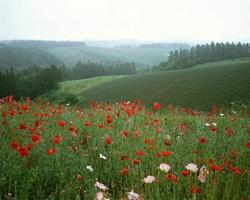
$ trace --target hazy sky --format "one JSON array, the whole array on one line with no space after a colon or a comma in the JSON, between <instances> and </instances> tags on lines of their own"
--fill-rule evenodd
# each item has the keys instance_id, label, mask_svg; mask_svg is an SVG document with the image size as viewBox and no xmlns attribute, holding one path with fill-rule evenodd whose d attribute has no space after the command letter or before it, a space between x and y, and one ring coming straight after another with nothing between
<instances>
[{"instance_id":1,"label":"hazy sky","mask_svg":"<svg viewBox=\"0 0 250 200\"><path fill-rule=\"evenodd\" d=\"M74 40L97 39L127 39L179 41L229 41L246 39L250 39L250 0L0 0L0 40L9 39L35 39L58 40Z\"/></svg>"}]
</instances>

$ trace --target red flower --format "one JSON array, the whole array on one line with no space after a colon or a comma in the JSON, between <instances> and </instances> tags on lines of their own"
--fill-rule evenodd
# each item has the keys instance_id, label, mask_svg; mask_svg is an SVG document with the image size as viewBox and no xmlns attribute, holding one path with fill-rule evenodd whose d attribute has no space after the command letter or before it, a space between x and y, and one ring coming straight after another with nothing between
<instances>
[{"instance_id":1,"label":"red flower","mask_svg":"<svg viewBox=\"0 0 250 200\"><path fill-rule=\"evenodd\" d=\"M247 148L250 148L250 141L247 141L245 144L246 149Z\"/></svg>"},{"instance_id":2,"label":"red flower","mask_svg":"<svg viewBox=\"0 0 250 200\"><path fill-rule=\"evenodd\" d=\"M26 145L27 149L30 150L32 149L33 145L34 144L30 143Z\"/></svg>"},{"instance_id":3,"label":"red flower","mask_svg":"<svg viewBox=\"0 0 250 200\"><path fill-rule=\"evenodd\" d=\"M222 169L222 167L218 165L212 164L210 167L211 170L214 171L220 172Z\"/></svg>"},{"instance_id":4,"label":"red flower","mask_svg":"<svg viewBox=\"0 0 250 200\"><path fill-rule=\"evenodd\" d=\"M154 110L160 110L161 106L158 102L154 102L153 107Z\"/></svg>"},{"instance_id":5,"label":"red flower","mask_svg":"<svg viewBox=\"0 0 250 200\"><path fill-rule=\"evenodd\" d=\"M20 147L18 150L19 153L21 157L28 157L29 153L28 149L26 148Z\"/></svg>"},{"instance_id":6,"label":"red flower","mask_svg":"<svg viewBox=\"0 0 250 200\"><path fill-rule=\"evenodd\" d=\"M56 153L56 149L54 148L52 148L48 150L47 153L49 155L55 154Z\"/></svg>"},{"instance_id":7,"label":"red flower","mask_svg":"<svg viewBox=\"0 0 250 200\"><path fill-rule=\"evenodd\" d=\"M137 156L143 156L144 154L144 152L140 151L136 151L135 154Z\"/></svg>"},{"instance_id":8,"label":"red flower","mask_svg":"<svg viewBox=\"0 0 250 200\"><path fill-rule=\"evenodd\" d=\"M111 124L112 122L112 116L110 115L106 115L106 122L107 124Z\"/></svg>"},{"instance_id":9,"label":"red flower","mask_svg":"<svg viewBox=\"0 0 250 200\"><path fill-rule=\"evenodd\" d=\"M209 127L210 131L214 133L216 133L218 129L215 127Z\"/></svg>"},{"instance_id":10,"label":"red flower","mask_svg":"<svg viewBox=\"0 0 250 200\"><path fill-rule=\"evenodd\" d=\"M133 164L137 165L141 162L137 159L134 159L133 162Z\"/></svg>"},{"instance_id":11,"label":"red flower","mask_svg":"<svg viewBox=\"0 0 250 200\"><path fill-rule=\"evenodd\" d=\"M90 121L86 121L85 124L86 128L87 127L91 126L91 122Z\"/></svg>"},{"instance_id":12,"label":"red flower","mask_svg":"<svg viewBox=\"0 0 250 200\"><path fill-rule=\"evenodd\" d=\"M34 142L38 142L36 143L40 142L40 139L41 141L40 135L36 134L32 134L32 141Z\"/></svg>"},{"instance_id":13,"label":"red flower","mask_svg":"<svg viewBox=\"0 0 250 200\"><path fill-rule=\"evenodd\" d=\"M63 138L59 135L57 135L53 137L52 142L54 144L60 144Z\"/></svg>"},{"instance_id":14,"label":"red flower","mask_svg":"<svg viewBox=\"0 0 250 200\"><path fill-rule=\"evenodd\" d=\"M76 177L77 181L80 181L81 179L81 175L78 174Z\"/></svg>"},{"instance_id":15,"label":"red flower","mask_svg":"<svg viewBox=\"0 0 250 200\"><path fill-rule=\"evenodd\" d=\"M29 108L28 105L21 105L20 108L20 110L24 111L28 111Z\"/></svg>"},{"instance_id":16,"label":"red flower","mask_svg":"<svg viewBox=\"0 0 250 200\"><path fill-rule=\"evenodd\" d=\"M190 188L190 192L193 194L196 194L201 193L201 189L197 186L193 186Z\"/></svg>"},{"instance_id":17,"label":"red flower","mask_svg":"<svg viewBox=\"0 0 250 200\"><path fill-rule=\"evenodd\" d=\"M15 140L14 139L11 143L11 145L12 149L16 149L15 150L19 149L20 146L19 145L17 141Z\"/></svg>"},{"instance_id":18,"label":"red flower","mask_svg":"<svg viewBox=\"0 0 250 200\"><path fill-rule=\"evenodd\" d=\"M100 122L97 126L100 128L103 128L105 126L101 123Z\"/></svg>"},{"instance_id":19,"label":"red flower","mask_svg":"<svg viewBox=\"0 0 250 200\"><path fill-rule=\"evenodd\" d=\"M120 134L124 137L128 137L129 133L128 131L124 131Z\"/></svg>"},{"instance_id":20,"label":"red flower","mask_svg":"<svg viewBox=\"0 0 250 200\"><path fill-rule=\"evenodd\" d=\"M204 137L200 137L199 139L199 143L202 144L204 144L206 142L206 138Z\"/></svg>"},{"instance_id":21,"label":"red flower","mask_svg":"<svg viewBox=\"0 0 250 200\"><path fill-rule=\"evenodd\" d=\"M166 177L166 179L174 183L178 182L177 181L177 176L173 175L175 174L168 173L165 177Z\"/></svg>"},{"instance_id":22,"label":"red flower","mask_svg":"<svg viewBox=\"0 0 250 200\"><path fill-rule=\"evenodd\" d=\"M164 150L161 152L162 156L163 156L167 157L171 155L171 152L167 151L168 150Z\"/></svg>"},{"instance_id":23,"label":"red flower","mask_svg":"<svg viewBox=\"0 0 250 200\"><path fill-rule=\"evenodd\" d=\"M128 160L128 156L124 155L123 155L119 158L124 161L124 160Z\"/></svg>"},{"instance_id":24,"label":"red flower","mask_svg":"<svg viewBox=\"0 0 250 200\"><path fill-rule=\"evenodd\" d=\"M128 168L127 167L123 167L125 168L121 169L120 173L122 174L120 175L126 176L124 175L128 175Z\"/></svg>"},{"instance_id":25,"label":"red flower","mask_svg":"<svg viewBox=\"0 0 250 200\"><path fill-rule=\"evenodd\" d=\"M19 124L19 129L22 130L26 129L26 125L24 124Z\"/></svg>"},{"instance_id":26,"label":"red flower","mask_svg":"<svg viewBox=\"0 0 250 200\"><path fill-rule=\"evenodd\" d=\"M107 136L105 140L105 142L108 146L109 145L112 143L112 138L109 136Z\"/></svg>"},{"instance_id":27,"label":"red flower","mask_svg":"<svg viewBox=\"0 0 250 200\"><path fill-rule=\"evenodd\" d=\"M226 127L225 129L226 133L228 136L232 136L233 134L233 129L231 128Z\"/></svg>"},{"instance_id":28,"label":"red flower","mask_svg":"<svg viewBox=\"0 0 250 200\"><path fill-rule=\"evenodd\" d=\"M61 120L61 121L58 122L58 124L60 127L64 127L65 126L65 122Z\"/></svg>"},{"instance_id":29,"label":"red flower","mask_svg":"<svg viewBox=\"0 0 250 200\"><path fill-rule=\"evenodd\" d=\"M181 174L185 177L188 176L190 172L188 170L184 170L182 172L181 170Z\"/></svg>"}]
</instances>

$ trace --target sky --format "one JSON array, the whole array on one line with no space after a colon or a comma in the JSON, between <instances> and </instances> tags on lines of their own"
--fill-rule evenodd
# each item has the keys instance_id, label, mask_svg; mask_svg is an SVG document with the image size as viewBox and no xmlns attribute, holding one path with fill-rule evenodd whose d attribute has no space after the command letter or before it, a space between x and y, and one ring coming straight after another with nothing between
<instances>
[{"instance_id":1,"label":"sky","mask_svg":"<svg viewBox=\"0 0 250 200\"><path fill-rule=\"evenodd\" d=\"M189 41L235 41L250 40L250 0L0 0L0 40L19 39L46 40L103 40L136 39L146 41L174 41L178 42Z\"/></svg>"}]
</instances>

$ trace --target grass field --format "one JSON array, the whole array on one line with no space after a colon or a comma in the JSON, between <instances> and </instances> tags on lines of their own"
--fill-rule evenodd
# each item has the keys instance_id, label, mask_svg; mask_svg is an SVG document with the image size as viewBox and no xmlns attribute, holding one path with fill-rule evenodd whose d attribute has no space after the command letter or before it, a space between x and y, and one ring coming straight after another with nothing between
<instances>
[{"instance_id":1,"label":"grass field","mask_svg":"<svg viewBox=\"0 0 250 200\"><path fill-rule=\"evenodd\" d=\"M111 64L109 63L124 62L134 62L138 68L150 68L155 65L164 60L166 60L170 49L164 48L114 48L92 47L62 47L58 48L51 48L47 50L56 57L63 61L67 65L74 65L77 61L85 62L92 61L90 62L106 63Z\"/></svg>"},{"instance_id":2,"label":"grass field","mask_svg":"<svg viewBox=\"0 0 250 200\"><path fill-rule=\"evenodd\" d=\"M164 199L177 200L248 200L250 195L249 151L250 145L249 113L243 110L228 110L218 111L215 107L208 113L202 113L170 107L164 107L156 102L147 109L138 101L129 103L121 102L113 105L92 103L90 108L77 108L69 106L58 106L42 101L32 102L28 99L21 102L15 102L10 96L0 100L0 172L0 199L13 199L17 200L38 199L106 200L160 200Z\"/></svg>"},{"instance_id":3,"label":"grass field","mask_svg":"<svg viewBox=\"0 0 250 200\"><path fill-rule=\"evenodd\" d=\"M213 104L226 107L232 102L245 103L250 103L250 59L245 59L243 60L238 60L209 63L201 65L188 69L162 72L158 72L128 76L92 87L81 93L82 97L84 97L85 103L91 99L108 102L123 99L132 100L136 97L144 100L146 104L151 104L156 99L161 103L165 105L171 103L181 106L207 110L210 109Z\"/></svg>"}]
</instances>

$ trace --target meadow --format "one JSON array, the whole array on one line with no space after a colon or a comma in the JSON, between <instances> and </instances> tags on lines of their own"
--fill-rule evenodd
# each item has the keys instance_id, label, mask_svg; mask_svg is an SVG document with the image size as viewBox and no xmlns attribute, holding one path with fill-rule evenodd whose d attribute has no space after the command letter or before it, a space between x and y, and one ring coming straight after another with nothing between
<instances>
[{"instance_id":1,"label":"meadow","mask_svg":"<svg viewBox=\"0 0 250 200\"><path fill-rule=\"evenodd\" d=\"M225 107L230 107L232 101L233 102L238 105L249 104L250 100L250 61L249 57L244 59L225 60L198 65L188 69L158 72L153 72L121 77L120 75L117 79L113 79L102 77L98 78L102 84L95 83L95 79L86 79L60 83L59 88L48 95L51 100L59 102L61 101L65 102L61 92L63 88L67 88L64 92L77 95L79 102L83 104L88 103L91 99L107 102L113 102L128 99L126 100L137 98L142 99L146 105L150 105L156 100L165 105L172 103L179 106L204 110L209 110L213 104ZM93 83L87 89L85 82L89 81Z\"/></svg>"},{"instance_id":2,"label":"meadow","mask_svg":"<svg viewBox=\"0 0 250 200\"><path fill-rule=\"evenodd\" d=\"M90 102L88 107L74 107L67 105L55 105L39 99L32 101L27 98L20 101L15 101L12 96L0 99L0 135L0 181L0 199L89 199L102 200L106 199L133 200L191 199L210 200L220 199L227 200L248 200L250 195L249 153L250 143L250 112L245 109L234 109L227 110L214 106L207 112L200 112L185 108L179 108L171 104L164 106L156 102L145 108L141 101L135 99L130 102L122 101L109 104Z\"/></svg>"}]
</instances>

